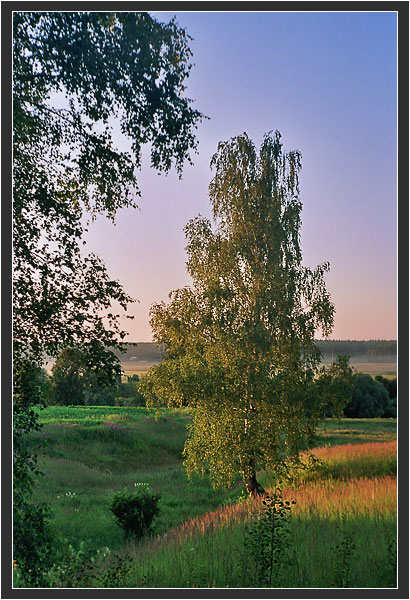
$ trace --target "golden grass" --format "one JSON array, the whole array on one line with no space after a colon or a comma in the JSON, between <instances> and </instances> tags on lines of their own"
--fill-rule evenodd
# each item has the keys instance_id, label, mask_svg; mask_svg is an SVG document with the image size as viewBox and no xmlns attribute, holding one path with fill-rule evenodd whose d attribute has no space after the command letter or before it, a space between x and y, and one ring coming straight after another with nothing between
<instances>
[{"instance_id":1,"label":"golden grass","mask_svg":"<svg viewBox=\"0 0 410 600\"><path fill-rule=\"evenodd\" d=\"M296 500L292 512L296 515L314 517L327 517L338 519L344 516L355 516L380 517L387 514L395 515L397 507L397 479L390 475L372 478L361 477L344 480L330 478L301 483L295 488L283 489L282 496L285 501ZM183 523L159 538L150 542L149 545L164 545L182 542L187 539L223 527L246 521L260 510L260 499L250 499L242 503L222 506L217 509ZM382 443L350 444L315 449L314 454L326 463L351 461L355 459L366 460L382 459L395 456L397 449L396 441Z\"/></svg>"},{"instance_id":2,"label":"golden grass","mask_svg":"<svg viewBox=\"0 0 410 600\"><path fill-rule=\"evenodd\" d=\"M366 374L375 375L379 374L384 376L388 376L391 378L397 376L397 362L379 362L381 363L373 362L356 362L351 361L351 365L357 372L361 372Z\"/></svg>"},{"instance_id":3,"label":"golden grass","mask_svg":"<svg viewBox=\"0 0 410 600\"><path fill-rule=\"evenodd\" d=\"M379 478L360 478L347 481L339 481L329 480L303 484L295 490L283 490L283 500L296 500L296 504L293 509L294 514L307 514L311 516L326 516L334 518L345 516L368 516L375 517L390 514L395 515L397 506L397 480L392 475Z\"/></svg>"},{"instance_id":4,"label":"golden grass","mask_svg":"<svg viewBox=\"0 0 410 600\"><path fill-rule=\"evenodd\" d=\"M397 455L397 440L387 442L372 442L361 444L346 444L329 447L320 447L313 450L312 453L318 458L327 462L332 461L347 461L353 458L385 458Z\"/></svg>"}]
</instances>

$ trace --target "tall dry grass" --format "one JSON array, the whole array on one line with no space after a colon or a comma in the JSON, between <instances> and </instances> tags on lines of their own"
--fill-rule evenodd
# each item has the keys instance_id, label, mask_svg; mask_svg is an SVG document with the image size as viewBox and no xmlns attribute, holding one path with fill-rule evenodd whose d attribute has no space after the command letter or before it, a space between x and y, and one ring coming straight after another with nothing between
<instances>
[{"instance_id":1,"label":"tall dry grass","mask_svg":"<svg viewBox=\"0 0 410 600\"><path fill-rule=\"evenodd\" d=\"M284 489L282 495L284 500L295 500L291 523L292 549L286 573L286 587L334 587L338 569L337 546L341 544L345 535L351 535L354 543L350 577L355 583L354 587L388 587L393 585L394 571L389 554L389 545L395 537L397 497L396 478L390 474L378 477L336 478L319 479L300 482L297 487ZM252 586L247 579L245 537L246 524L262 508L260 499L250 499L242 503L220 507L216 510L190 520L175 528L166 534L131 550L135 560L129 584L138 587L245 587ZM368 462L372 473L377 460L382 473L385 461L396 455L396 443L371 443L358 446L350 445L334 448L320 448L314 452L327 466L342 463Z\"/></svg>"}]
</instances>

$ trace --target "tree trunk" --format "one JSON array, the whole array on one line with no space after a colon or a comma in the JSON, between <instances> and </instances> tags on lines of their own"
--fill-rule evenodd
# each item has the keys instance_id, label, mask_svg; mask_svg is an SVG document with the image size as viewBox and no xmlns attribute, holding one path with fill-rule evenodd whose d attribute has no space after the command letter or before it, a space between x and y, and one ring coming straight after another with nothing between
<instances>
[{"instance_id":1,"label":"tree trunk","mask_svg":"<svg viewBox=\"0 0 410 600\"><path fill-rule=\"evenodd\" d=\"M243 471L243 478L248 494L250 494L254 497L260 496L265 494L266 492L265 490L257 480L256 478L256 474L254 466L254 462L253 459L249 461L247 468Z\"/></svg>"}]
</instances>

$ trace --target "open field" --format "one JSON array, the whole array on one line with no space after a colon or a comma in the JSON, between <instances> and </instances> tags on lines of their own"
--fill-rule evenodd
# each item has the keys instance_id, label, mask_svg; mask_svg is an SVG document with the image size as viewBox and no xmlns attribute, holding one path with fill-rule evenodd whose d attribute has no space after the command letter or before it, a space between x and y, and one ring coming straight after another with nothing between
<instances>
[{"instance_id":1,"label":"open field","mask_svg":"<svg viewBox=\"0 0 410 600\"><path fill-rule=\"evenodd\" d=\"M350 364L353 368L355 372L359 372L372 375L373 376L378 375L382 375L389 378L396 377L397 375L397 360L385 361L381 362L376 360L370 361L365 357L354 357L350 359ZM322 364L330 364L331 360L329 359Z\"/></svg>"},{"instance_id":2,"label":"open field","mask_svg":"<svg viewBox=\"0 0 410 600\"><path fill-rule=\"evenodd\" d=\"M351 364L355 371L364 373L369 374L373 376L377 375L381 375L392 378L397 376L397 362L353 362L352 360Z\"/></svg>"},{"instance_id":3,"label":"open field","mask_svg":"<svg viewBox=\"0 0 410 600\"><path fill-rule=\"evenodd\" d=\"M373 376L378 375L382 375L389 378L396 377L397 375L397 362L363 362L365 361L356 362L352 359L351 364L356 371L372 375ZM121 364L126 376L130 376L136 374L140 376L146 373L150 367L160 363L157 362L147 361L129 361L121 363Z\"/></svg>"},{"instance_id":4,"label":"open field","mask_svg":"<svg viewBox=\"0 0 410 600\"><path fill-rule=\"evenodd\" d=\"M260 507L257 501L240 501L243 485L239 481L229 490L213 490L208 481L195 477L192 483L187 481L181 457L187 426L191 419L188 409L162 410L158 420L146 408L106 407L48 407L39 413L44 426L40 432L31 434L32 443L41 443L40 465L46 477L38 479L34 500L49 502L53 508L52 529L59 542L54 551L56 561L63 561L61 553L68 541L77 549L83 541L89 553L94 556L105 547L111 550L107 558L95 560L95 579L86 585L103 587L97 575L114 569L116 563L130 566L116 574L119 587L220 587L255 586L244 545L245 523ZM396 419L328 419L320 428L315 453L322 462L316 471L307 476L304 472L283 490L284 498L296 501L291 522L291 545L293 557L280 585L292 587L333 587L341 578L337 546L351 535L355 548L351 575L355 587L391 586L394 578L390 557L395 531ZM161 495L159 515L155 524L155 537L139 545L125 540L108 508L113 493L126 487L132 489L135 483L148 483L153 491ZM275 483L271 473L260 473L261 483L268 488ZM80 586L85 573L81 572L66 587Z\"/></svg>"},{"instance_id":5,"label":"open field","mask_svg":"<svg viewBox=\"0 0 410 600\"><path fill-rule=\"evenodd\" d=\"M388 362L366 361L366 357L357 361L354 357L350 362L356 371L372 375L382 375L389 378L397 376L397 362L395 361ZM126 377L136 374L140 376L144 374L153 366L160 363L157 361L128 361L120 362ZM50 374L54 361L48 361L45 367ZM323 364L329 364L329 360L328 360Z\"/></svg>"},{"instance_id":6,"label":"open field","mask_svg":"<svg viewBox=\"0 0 410 600\"><path fill-rule=\"evenodd\" d=\"M144 374L153 366L160 363L153 361L128 361L121 363L121 365L126 377L127 376L131 376L135 374L139 376Z\"/></svg>"},{"instance_id":7,"label":"open field","mask_svg":"<svg viewBox=\"0 0 410 600\"><path fill-rule=\"evenodd\" d=\"M387 587L395 585L395 567L391 549L395 539L396 521L396 479L391 476L372 478L356 478L346 481L326 479L300 485L283 493L283 500L296 501L290 521L290 550L286 564L273 583L273 587ZM261 509L260 500L249 500L245 503L221 508L180 526L167 535L132 549L133 562L127 585L156 587L259 587L249 563L246 529L247 522ZM344 566L340 548L351 540L350 555L346 553Z\"/></svg>"}]
</instances>

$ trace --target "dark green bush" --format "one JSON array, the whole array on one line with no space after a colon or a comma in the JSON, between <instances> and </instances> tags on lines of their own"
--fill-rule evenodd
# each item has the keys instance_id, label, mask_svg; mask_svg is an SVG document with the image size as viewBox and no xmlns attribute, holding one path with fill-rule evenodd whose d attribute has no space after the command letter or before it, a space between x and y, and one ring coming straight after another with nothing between
<instances>
[{"instance_id":1,"label":"dark green bush","mask_svg":"<svg viewBox=\"0 0 410 600\"><path fill-rule=\"evenodd\" d=\"M375 380L382 384L387 390L390 398L392 399L397 398L397 377L390 379L386 378L381 375L375 375Z\"/></svg>"},{"instance_id":2,"label":"dark green bush","mask_svg":"<svg viewBox=\"0 0 410 600\"><path fill-rule=\"evenodd\" d=\"M118 406L146 406L145 399L142 395L139 390L139 378L137 374L128 377L126 382L121 382L118 386L116 394L115 403Z\"/></svg>"},{"instance_id":3,"label":"dark green bush","mask_svg":"<svg viewBox=\"0 0 410 600\"><path fill-rule=\"evenodd\" d=\"M89 364L88 356L84 349L77 347L67 347L61 351L52 369L52 376L50 380L48 392L48 404L66 405L113 406L115 402L115 397L120 380L118 373L109 380L101 380L95 368Z\"/></svg>"},{"instance_id":4,"label":"dark green bush","mask_svg":"<svg viewBox=\"0 0 410 600\"><path fill-rule=\"evenodd\" d=\"M49 525L50 513L49 507L45 503L34 505L24 501L19 504L15 504L14 511L14 521L13 534L14 551L13 556L20 579L24 587L34 587L44 585L45 579L44 580L45 572L50 564L50 560L52 541Z\"/></svg>"},{"instance_id":5,"label":"dark green bush","mask_svg":"<svg viewBox=\"0 0 410 600\"><path fill-rule=\"evenodd\" d=\"M151 531L152 523L159 511L158 504L160 497L151 493L147 484L136 484L136 490L131 492L126 488L122 491L115 492L111 500L110 509L116 518L118 525L124 529L126 537L132 536L138 539L142 537Z\"/></svg>"},{"instance_id":6,"label":"dark green bush","mask_svg":"<svg viewBox=\"0 0 410 600\"><path fill-rule=\"evenodd\" d=\"M357 373L353 377L353 391L351 400L344 410L345 417L352 418L368 418L383 417L390 409L390 400L389 395L386 389L379 381L375 381L369 374Z\"/></svg>"}]
</instances>

